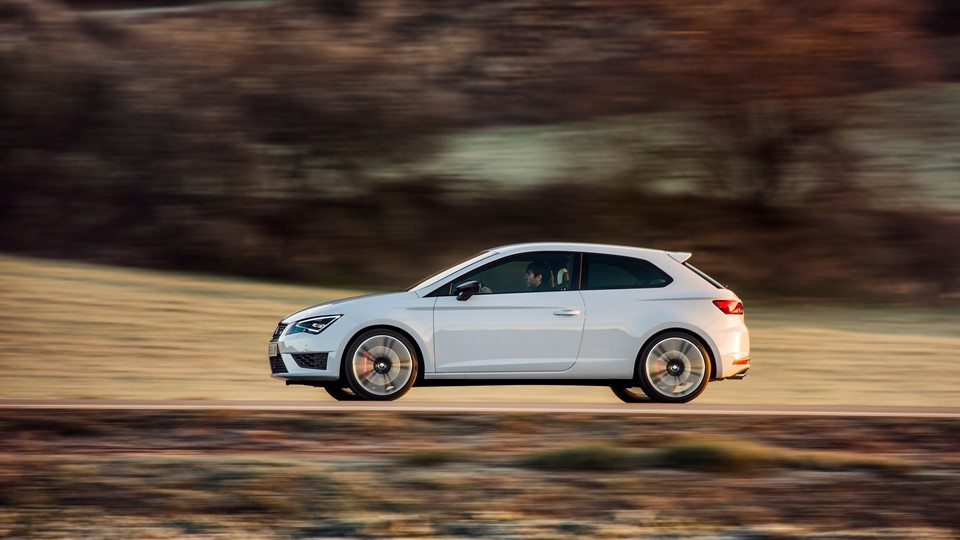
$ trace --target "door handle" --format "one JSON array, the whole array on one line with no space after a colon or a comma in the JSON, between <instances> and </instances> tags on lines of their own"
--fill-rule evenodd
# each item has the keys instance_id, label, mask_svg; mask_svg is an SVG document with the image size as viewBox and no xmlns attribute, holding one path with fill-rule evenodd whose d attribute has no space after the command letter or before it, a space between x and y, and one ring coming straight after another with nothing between
<instances>
[{"instance_id":1,"label":"door handle","mask_svg":"<svg viewBox=\"0 0 960 540\"><path fill-rule=\"evenodd\" d=\"M554 315L567 317L578 316L582 313L579 309L566 309L564 310L558 310L554 312Z\"/></svg>"}]
</instances>

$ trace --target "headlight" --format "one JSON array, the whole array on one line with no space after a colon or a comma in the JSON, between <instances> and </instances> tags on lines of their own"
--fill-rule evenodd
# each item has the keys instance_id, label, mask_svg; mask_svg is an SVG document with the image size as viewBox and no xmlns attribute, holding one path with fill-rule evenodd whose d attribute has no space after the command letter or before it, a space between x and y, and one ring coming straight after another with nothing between
<instances>
[{"instance_id":1,"label":"headlight","mask_svg":"<svg viewBox=\"0 0 960 540\"><path fill-rule=\"evenodd\" d=\"M286 334L291 335L304 332L312 334L318 334L331 324L340 318L343 315L330 315L310 318L299 321L293 324Z\"/></svg>"}]
</instances>

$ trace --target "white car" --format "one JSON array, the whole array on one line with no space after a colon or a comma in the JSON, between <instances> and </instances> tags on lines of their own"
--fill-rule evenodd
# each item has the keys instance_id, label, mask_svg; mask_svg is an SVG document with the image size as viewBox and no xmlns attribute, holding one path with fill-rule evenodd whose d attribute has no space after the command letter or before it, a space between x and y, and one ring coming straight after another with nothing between
<instances>
[{"instance_id":1,"label":"white car","mask_svg":"<svg viewBox=\"0 0 960 540\"><path fill-rule=\"evenodd\" d=\"M423 280L404 291L334 301L301 310L281 320L268 346L272 377L294 384L321 386L337 399L394 400L415 386L520 384L607 385L625 402L653 401L675 403L688 402L702 393L710 380L742 379L750 367L749 338L739 297L688 263L691 254L629 247L572 243L537 243L496 247Z\"/></svg>"}]
</instances>

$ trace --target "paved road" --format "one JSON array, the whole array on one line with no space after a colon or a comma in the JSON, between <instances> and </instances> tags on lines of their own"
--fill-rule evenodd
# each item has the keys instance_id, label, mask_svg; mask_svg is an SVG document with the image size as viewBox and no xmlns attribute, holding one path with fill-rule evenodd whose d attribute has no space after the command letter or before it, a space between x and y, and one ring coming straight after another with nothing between
<instances>
[{"instance_id":1,"label":"paved road","mask_svg":"<svg viewBox=\"0 0 960 540\"><path fill-rule=\"evenodd\" d=\"M478 413L574 413L653 416L698 415L721 416L798 416L821 417L892 417L960 419L960 408L902 407L806 406L780 405L668 405L648 403L627 404L579 403L574 404L552 403L522 403L410 402L384 402L224 401L105 400L0 400L0 409L92 409L115 410L238 410L261 411L339 411L344 412L365 411Z\"/></svg>"},{"instance_id":2,"label":"paved road","mask_svg":"<svg viewBox=\"0 0 960 540\"><path fill-rule=\"evenodd\" d=\"M78 9L79 13L86 17L121 18L191 14L209 11L238 10L252 9L281 3L285 0L227 0L193 4L187 3L178 5L166 6L143 7L140 2L135 2L130 7L98 10L86 10Z\"/></svg>"}]
</instances>

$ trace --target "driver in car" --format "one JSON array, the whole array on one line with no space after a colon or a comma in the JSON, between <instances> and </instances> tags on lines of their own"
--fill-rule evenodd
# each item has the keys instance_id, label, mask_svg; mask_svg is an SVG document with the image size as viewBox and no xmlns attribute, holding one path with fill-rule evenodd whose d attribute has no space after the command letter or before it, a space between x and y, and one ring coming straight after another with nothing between
<instances>
[{"instance_id":1,"label":"driver in car","mask_svg":"<svg viewBox=\"0 0 960 540\"><path fill-rule=\"evenodd\" d=\"M527 267L524 279L526 285L530 291L535 292L550 291L554 288L552 271L547 263L542 261L534 261Z\"/></svg>"}]
</instances>

